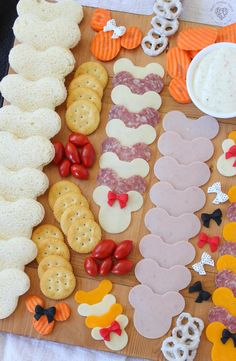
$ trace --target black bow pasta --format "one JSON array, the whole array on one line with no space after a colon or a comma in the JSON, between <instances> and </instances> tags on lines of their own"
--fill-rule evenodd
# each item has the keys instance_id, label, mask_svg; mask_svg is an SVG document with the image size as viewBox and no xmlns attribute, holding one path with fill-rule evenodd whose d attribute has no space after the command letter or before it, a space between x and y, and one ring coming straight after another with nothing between
<instances>
[{"instance_id":1,"label":"black bow pasta","mask_svg":"<svg viewBox=\"0 0 236 361\"><path fill-rule=\"evenodd\" d=\"M203 225L207 228L209 228L211 219L212 220L214 220L218 226L222 223L222 213L221 209L216 209L213 213L209 214L207 213L203 213L201 214L201 218Z\"/></svg>"},{"instance_id":2,"label":"black bow pasta","mask_svg":"<svg viewBox=\"0 0 236 361\"><path fill-rule=\"evenodd\" d=\"M196 299L195 300L196 303L201 303L210 299L211 295L208 291L206 291L202 288L202 284L201 281L198 281L193 284L193 285L189 287L189 293L193 293L197 292L199 293Z\"/></svg>"},{"instance_id":3,"label":"black bow pasta","mask_svg":"<svg viewBox=\"0 0 236 361\"><path fill-rule=\"evenodd\" d=\"M47 317L48 323L50 323L54 321L54 317L56 312L56 308L55 307L51 307L46 309L39 305L36 305L35 310L34 318L38 321L41 317L41 316L45 315Z\"/></svg>"},{"instance_id":4,"label":"black bow pasta","mask_svg":"<svg viewBox=\"0 0 236 361\"><path fill-rule=\"evenodd\" d=\"M229 339L232 339L233 341L234 347L236 347L236 333L231 333L228 329L224 329L222 333L221 342L224 344L226 344Z\"/></svg>"}]
</instances>

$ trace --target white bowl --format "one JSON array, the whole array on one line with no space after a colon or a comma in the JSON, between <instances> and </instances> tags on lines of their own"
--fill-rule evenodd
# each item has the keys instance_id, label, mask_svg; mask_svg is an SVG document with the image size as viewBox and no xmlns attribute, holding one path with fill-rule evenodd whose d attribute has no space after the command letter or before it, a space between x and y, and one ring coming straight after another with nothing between
<instances>
[{"instance_id":1,"label":"white bowl","mask_svg":"<svg viewBox=\"0 0 236 361\"><path fill-rule=\"evenodd\" d=\"M236 50L236 43L223 42L221 43L217 43L209 46L200 51L193 59L188 69L187 74L186 82L189 95L192 101L198 109L207 114L215 117L222 118L232 118L236 117L236 111L231 113L217 112L209 109L202 104L196 97L193 90L193 78L196 68L199 63L206 55L215 50L225 48L223 47L228 47L235 48Z\"/></svg>"}]
</instances>

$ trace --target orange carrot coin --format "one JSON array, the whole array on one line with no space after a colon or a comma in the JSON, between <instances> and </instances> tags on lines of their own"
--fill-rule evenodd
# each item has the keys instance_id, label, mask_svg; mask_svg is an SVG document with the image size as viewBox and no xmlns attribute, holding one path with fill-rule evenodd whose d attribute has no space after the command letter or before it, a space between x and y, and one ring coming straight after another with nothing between
<instances>
[{"instance_id":1,"label":"orange carrot coin","mask_svg":"<svg viewBox=\"0 0 236 361\"><path fill-rule=\"evenodd\" d=\"M216 42L231 42L236 43L236 23L218 29L218 32Z\"/></svg>"},{"instance_id":2,"label":"orange carrot coin","mask_svg":"<svg viewBox=\"0 0 236 361\"><path fill-rule=\"evenodd\" d=\"M68 304L64 303L60 303L55 305L56 311L56 312L54 317L56 321L63 321L67 320L70 316L71 312L71 310Z\"/></svg>"},{"instance_id":3,"label":"orange carrot coin","mask_svg":"<svg viewBox=\"0 0 236 361\"><path fill-rule=\"evenodd\" d=\"M137 48L141 43L143 36L142 31L137 27L129 27L126 31L126 32L121 38L121 46L126 49L131 50Z\"/></svg>"},{"instance_id":4,"label":"orange carrot coin","mask_svg":"<svg viewBox=\"0 0 236 361\"><path fill-rule=\"evenodd\" d=\"M169 75L173 78L181 78L185 79L186 77L187 71L189 66L191 62L191 58L187 52L177 47L172 47L167 53L167 59L166 68Z\"/></svg>"},{"instance_id":5,"label":"orange carrot coin","mask_svg":"<svg viewBox=\"0 0 236 361\"><path fill-rule=\"evenodd\" d=\"M112 37L113 31L105 32L101 31L95 35L91 43L91 51L94 56L98 59L102 61L109 61L113 59L117 56L120 51L121 47L121 42L120 38L114 39L112 39Z\"/></svg>"},{"instance_id":6,"label":"orange carrot coin","mask_svg":"<svg viewBox=\"0 0 236 361\"><path fill-rule=\"evenodd\" d=\"M44 301L41 297L37 296L28 296L25 301L26 306L28 311L32 313L35 313L35 308L38 304L39 305L42 307L46 306Z\"/></svg>"},{"instance_id":7,"label":"orange carrot coin","mask_svg":"<svg viewBox=\"0 0 236 361\"><path fill-rule=\"evenodd\" d=\"M169 85L169 92L170 94L174 99L176 101L179 103L184 104L191 103L191 100L188 94L186 83L185 79L179 78L175 78L173 79L172 79Z\"/></svg>"},{"instance_id":8,"label":"orange carrot coin","mask_svg":"<svg viewBox=\"0 0 236 361\"><path fill-rule=\"evenodd\" d=\"M98 32L102 30L103 30L104 26L106 25L107 21L111 20L111 13L109 10L103 9L96 9L93 14L90 23L90 27L91 25L92 29Z\"/></svg>"},{"instance_id":9,"label":"orange carrot coin","mask_svg":"<svg viewBox=\"0 0 236 361\"><path fill-rule=\"evenodd\" d=\"M39 320L36 320L34 317L32 320L33 325L35 329L39 334L43 335L47 335L51 333L54 327L55 323L55 321L48 323L47 317L44 315L42 315Z\"/></svg>"},{"instance_id":10,"label":"orange carrot coin","mask_svg":"<svg viewBox=\"0 0 236 361\"><path fill-rule=\"evenodd\" d=\"M180 32L177 39L177 46L182 49L185 50L200 50L216 42L217 36L217 29L208 27L198 27L196 28L187 28L187 29Z\"/></svg>"},{"instance_id":11,"label":"orange carrot coin","mask_svg":"<svg viewBox=\"0 0 236 361\"><path fill-rule=\"evenodd\" d=\"M200 52L195 50L191 50L189 51L188 52L188 53L191 59L192 59Z\"/></svg>"}]
</instances>

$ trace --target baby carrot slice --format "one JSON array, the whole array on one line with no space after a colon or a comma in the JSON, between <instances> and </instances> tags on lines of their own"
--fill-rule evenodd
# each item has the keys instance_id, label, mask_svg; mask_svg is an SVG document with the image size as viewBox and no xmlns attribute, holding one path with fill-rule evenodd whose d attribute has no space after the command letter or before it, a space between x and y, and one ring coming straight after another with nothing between
<instances>
[{"instance_id":1,"label":"baby carrot slice","mask_svg":"<svg viewBox=\"0 0 236 361\"><path fill-rule=\"evenodd\" d=\"M195 28L187 28L187 29L180 32L177 39L177 46L182 49L185 50L200 50L214 43L215 43L217 36L217 29L208 27L199 27Z\"/></svg>"},{"instance_id":2,"label":"baby carrot slice","mask_svg":"<svg viewBox=\"0 0 236 361\"><path fill-rule=\"evenodd\" d=\"M64 303L59 303L55 305L56 310L55 317L54 317L56 321L63 321L67 320L70 316L71 312L71 310L68 304Z\"/></svg>"},{"instance_id":3,"label":"baby carrot slice","mask_svg":"<svg viewBox=\"0 0 236 361\"><path fill-rule=\"evenodd\" d=\"M185 79L179 78L175 78L173 79L172 79L169 85L169 92L170 94L174 99L176 101L179 103L184 104L191 103L191 100L188 94L186 83Z\"/></svg>"},{"instance_id":4,"label":"baby carrot slice","mask_svg":"<svg viewBox=\"0 0 236 361\"><path fill-rule=\"evenodd\" d=\"M197 55L199 51L194 50L190 50L189 52L188 50L188 53L191 59L192 59Z\"/></svg>"},{"instance_id":5,"label":"baby carrot slice","mask_svg":"<svg viewBox=\"0 0 236 361\"><path fill-rule=\"evenodd\" d=\"M220 28L218 31L216 42L231 42L236 43L236 23Z\"/></svg>"},{"instance_id":6,"label":"baby carrot slice","mask_svg":"<svg viewBox=\"0 0 236 361\"><path fill-rule=\"evenodd\" d=\"M52 332L53 329L55 324L55 321L48 323L47 317L44 315L42 315L39 320L36 320L34 317L32 320L33 325L35 329L39 334L43 335L47 335Z\"/></svg>"},{"instance_id":7,"label":"baby carrot slice","mask_svg":"<svg viewBox=\"0 0 236 361\"><path fill-rule=\"evenodd\" d=\"M131 50L137 48L141 43L143 36L142 31L137 27L129 27L126 32L121 38L121 46L126 49Z\"/></svg>"},{"instance_id":8,"label":"baby carrot slice","mask_svg":"<svg viewBox=\"0 0 236 361\"><path fill-rule=\"evenodd\" d=\"M90 26L91 26L93 30L98 32L102 30L103 30L104 26L106 25L107 21L111 20L111 13L109 10L103 9L96 9L93 14L90 22Z\"/></svg>"},{"instance_id":9,"label":"baby carrot slice","mask_svg":"<svg viewBox=\"0 0 236 361\"><path fill-rule=\"evenodd\" d=\"M35 313L35 308L38 304L39 305L42 307L46 306L44 301L41 297L37 296L28 296L25 301L26 306L29 312L34 313Z\"/></svg>"},{"instance_id":10,"label":"baby carrot slice","mask_svg":"<svg viewBox=\"0 0 236 361\"><path fill-rule=\"evenodd\" d=\"M187 71L191 61L189 54L185 51L176 47L172 47L167 53L167 61L166 68L169 75L173 78L181 78L185 79L186 77Z\"/></svg>"},{"instance_id":11,"label":"baby carrot slice","mask_svg":"<svg viewBox=\"0 0 236 361\"><path fill-rule=\"evenodd\" d=\"M113 33L112 31L106 32L100 31L100 32L96 34L92 40L91 45L91 51L94 56L98 59L102 61L109 61L113 59L117 56L120 51L121 47L121 42L120 38L114 39L112 39L112 35Z\"/></svg>"}]
</instances>

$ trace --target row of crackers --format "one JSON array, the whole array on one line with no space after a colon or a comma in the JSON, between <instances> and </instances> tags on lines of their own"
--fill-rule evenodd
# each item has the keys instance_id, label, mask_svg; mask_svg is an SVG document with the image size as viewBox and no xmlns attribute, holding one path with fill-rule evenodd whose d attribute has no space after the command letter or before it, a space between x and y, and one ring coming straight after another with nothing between
<instances>
[{"instance_id":1,"label":"row of crackers","mask_svg":"<svg viewBox=\"0 0 236 361\"><path fill-rule=\"evenodd\" d=\"M40 287L43 294L50 299L61 300L70 296L73 292L76 285L76 281L70 261L70 251L64 239L64 234L70 246L75 252L82 254L91 252L101 240L102 235L100 227L95 221L87 200L82 194L80 188L75 184L69 181L59 181L50 188L48 197L48 201L55 218L60 225L62 232L58 227L48 224L41 225L34 230L32 237L38 248L38 254L37 258L38 264L38 274L40 281Z\"/></svg>"}]
</instances>

